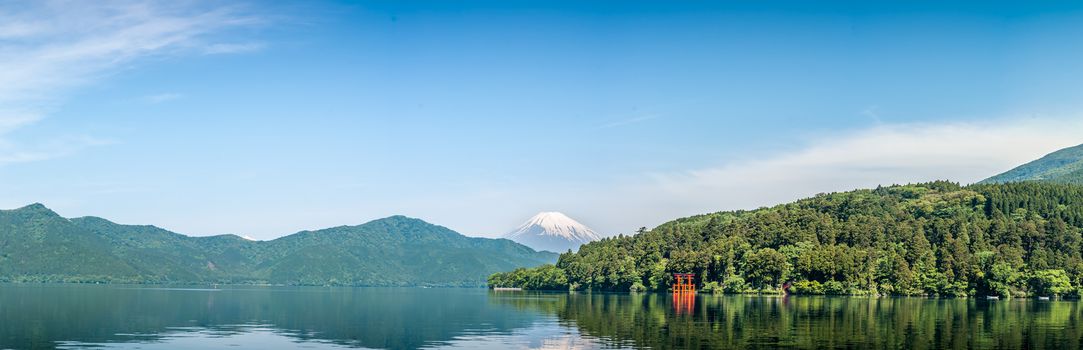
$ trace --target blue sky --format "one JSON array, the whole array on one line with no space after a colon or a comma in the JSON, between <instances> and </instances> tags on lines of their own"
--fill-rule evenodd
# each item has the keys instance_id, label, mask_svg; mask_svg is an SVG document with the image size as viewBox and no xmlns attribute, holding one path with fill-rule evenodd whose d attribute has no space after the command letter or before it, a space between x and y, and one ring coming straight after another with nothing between
<instances>
[{"instance_id":1,"label":"blue sky","mask_svg":"<svg viewBox=\"0 0 1083 350\"><path fill-rule=\"evenodd\" d=\"M180 3L2 2L0 11L0 207L13 208L39 201L67 216L96 215L123 223L153 224L190 235L232 233L266 240L304 229L359 223L394 214L418 217L475 236L498 236L540 211L562 211L605 234L627 233L681 216L775 204L821 192L939 179L973 182L1062 147L1083 143L1080 104L1083 99L1083 5L1053 2L1031 5L988 2L723 2L308 2L248 3L195 1Z\"/></svg>"}]
</instances>

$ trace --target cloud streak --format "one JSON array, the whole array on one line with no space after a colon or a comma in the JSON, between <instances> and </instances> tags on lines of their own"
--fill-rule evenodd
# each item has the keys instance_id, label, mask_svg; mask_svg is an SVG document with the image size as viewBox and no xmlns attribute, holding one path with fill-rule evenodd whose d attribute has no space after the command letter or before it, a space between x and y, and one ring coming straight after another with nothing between
<instances>
[{"instance_id":1,"label":"cloud streak","mask_svg":"<svg viewBox=\"0 0 1083 350\"><path fill-rule=\"evenodd\" d=\"M822 193L843 191L887 185L945 180L971 184L1057 150L1083 143L1083 120L1076 118L1016 118L986 121L907 124L880 124L811 139L788 151L724 160L712 166L679 170L616 175L606 181L565 182L558 185L526 183L495 187L488 191L437 194L433 196L380 203L364 209L350 208L350 212L397 213L419 214L425 218L468 234L492 237L499 236L538 211L545 210L562 211L605 235L630 234L640 227L652 227L673 219L712 212L773 206Z\"/></svg>"},{"instance_id":2,"label":"cloud streak","mask_svg":"<svg viewBox=\"0 0 1083 350\"><path fill-rule=\"evenodd\" d=\"M132 1L110 2L43 2L13 3L0 12L0 71L0 145L0 164L47 159L74 152L70 148L98 144L94 142L75 142L62 148L63 152L27 148L32 146L15 143L10 136L12 132L29 126L45 117L49 111L54 110L68 89L95 82L142 59L154 57L168 57L187 53L238 52L234 43L231 50L225 50L216 40L218 35L231 28L261 24L262 18L241 14L240 9L232 7L209 7L199 2L168 3Z\"/></svg>"},{"instance_id":3,"label":"cloud streak","mask_svg":"<svg viewBox=\"0 0 1083 350\"><path fill-rule=\"evenodd\" d=\"M223 43L219 44L214 44L204 47L203 53L208 55L215 54L229 54L244 53L258 51L264 48L266 44L260 43Z\"/></svg>"},{"instance_id":4,"label":"cloud streak","mask_svg":"<svg viewBox=\"0 0 1083 350\"><path fill-rule=\"evenodd\" d=\"M972 183L1007 170L1053 151L1083 143L1083 123L1075 119L1038 119L1030 118L998 121L881 125L817 139L796 150L759 157L734 160L712 167L683 171L650 173L589 192L563 193L568 198L582 198L564 209L583 214L584 218L596 222L596 228L609 234L628 233L640 226L650 227L675 218L723 210L748 209L779 204L825 192L843 191L886 185L942 180Z\"/></svg>"}]
</instances>

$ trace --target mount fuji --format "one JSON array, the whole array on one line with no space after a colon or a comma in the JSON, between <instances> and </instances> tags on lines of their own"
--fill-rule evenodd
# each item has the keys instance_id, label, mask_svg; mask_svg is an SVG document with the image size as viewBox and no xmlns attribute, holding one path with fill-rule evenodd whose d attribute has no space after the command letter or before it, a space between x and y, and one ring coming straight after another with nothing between
<instances>
[{"instance_id":1,"label":"mount fuji","mask_svg":"<svg viewBox=\"0 0 1083 350\"><path fill-rule=\"evenodd\" d=\"M516 229L504 236L509 239L540 251L564 252L570 249L574 251L581 245L601 238L595 231L560 212L541 212L530 219Z\"/></svg>"}]
</instances>

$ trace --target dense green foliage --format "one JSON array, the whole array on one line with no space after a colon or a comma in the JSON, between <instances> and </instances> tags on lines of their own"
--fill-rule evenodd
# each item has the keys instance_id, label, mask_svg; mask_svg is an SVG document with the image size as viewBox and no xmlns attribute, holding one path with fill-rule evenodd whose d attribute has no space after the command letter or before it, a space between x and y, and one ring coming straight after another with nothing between
<instances>
[{"instance_id":1,"label":"dense green foliage","mask_svg":"<svg viewBox=\"0 0 1083 350\"><path fill-rule=\"evenodd\" d=\"M961 186L946 181L820 195L788 204L750 211L722 212L679 219L634 235L609 238L582 246L577 253L563 253L555 267L563 271L568 284L559 289L622 291L645 289L659 291L668 289L676 272L697 274L697 284L709 290L734 293L751 292L778 292L786 282L793 282L791 292L815 294L978 295L1048 295L1074 293L1083 283L1083 186L1038 182ZM521 270L513 280L501 273L490 277L490 281L530 280L542 270Z\"/></svg>"},{"instance_id":2,"label":"dense green foliage","mask_svg":"<svg viewBox=\"0 0 1083 350\"><path fill-rule=\"evenodd\" d=\"M1054 152L1039 159L1020 166L1001 174L994 176L982 181L981 183L1001 183L1025 181L1045 181L1062 183L1083 184L1083 144Z\"/></svg>"},{"instance_id":3,"label":"dense green foliage","mask_svg":"<svg viewBox=\"0 0 1083 350\"><path fill-rule=\"evenodd\" d=\"M491 275L488 280L488 285L492 287L517 286L525 289L540 290L544 290L567 289L567 278L563 271L551 264L546 264L535 268L520 268L508 273L496 273Z\"/></svg>"},{"instance_id":4,"label":"dense green foliage","mask_svg":"<svg viewBox=\"0 0 1083 350\"><path fill-rule=\"evenodd\" d=\"M249 241L236 236L189 237L151 226L121 225L96 217L65 219L38 203L20 209L0 211L0 281L51 282L202 283L401 286L416 285L449 286L482 286L490 273L526 266L535 266L555 260L555 254L536 251L508 240L465 237L451 230L416 219L395 216L356 226L344 226L315 231L306 231L269 241Z\"/></svg>"}]
</instances>

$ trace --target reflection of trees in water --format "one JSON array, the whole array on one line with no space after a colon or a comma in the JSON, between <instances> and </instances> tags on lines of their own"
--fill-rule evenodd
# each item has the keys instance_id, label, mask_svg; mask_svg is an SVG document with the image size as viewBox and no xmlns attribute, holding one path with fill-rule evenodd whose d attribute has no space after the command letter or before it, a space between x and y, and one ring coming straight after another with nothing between
<instances>
[{"instance_id":1,"label":"reflection of trees in water","mask_svg":"<svg viewBox=\"0 0 1083 350\"><path fill-rule=\"evenodd\" d=\"M771 348L783 346L806 348L852 348L856 347L932 349L949 348L1079 348L1083 343L1080 303L1074 302L1050 302L1023 300L987 302L983 300L959 299L816 297L698 296L693 315L681 315L675 312L671 296L662 294L601 294L579 293L564 297L526 298L498 301L512 304L521 309L532 309L555 314L563 321L578 328L583 334L600 338L614 345L660 348Z\"/></svg>"},{"instance_id":2,"label":"reflection of trees in water","mask_svg":"<svg viewBox=\"0 0 1083 350\"><path fill-rule=\"evenodd\" d=\"M253 288L206 291L132 288L113 286L31 285L0 285L0 348L51 348L59 341L76 341L86 343L107 343L158 340L158 335L178 327L200 327L222 332L244 332L242 324L263 324L272 327L276 333L298 339L331 341L338 344L376 348L409 349L453 340L456 336L481 330L491 334L510 334L512 330L529 326L539 313L525 313L485 302L488 297L483 290L445 289L337 288Z\"/></svg>"}]
</instances>

